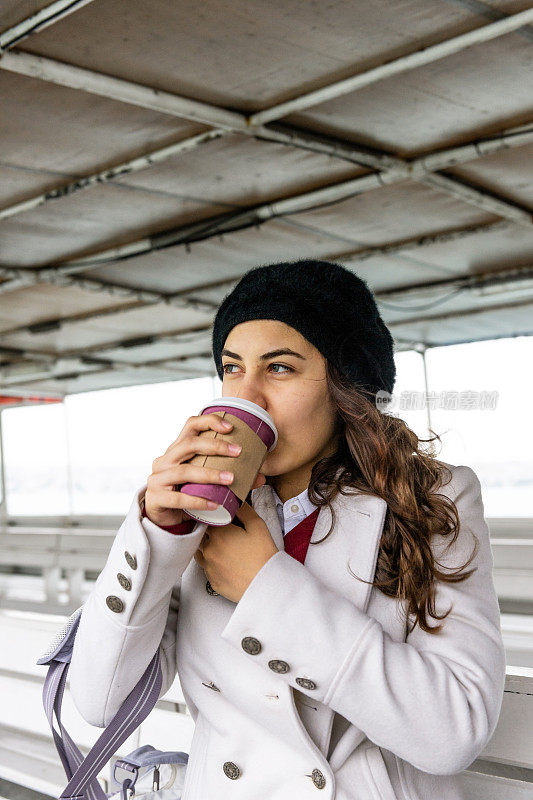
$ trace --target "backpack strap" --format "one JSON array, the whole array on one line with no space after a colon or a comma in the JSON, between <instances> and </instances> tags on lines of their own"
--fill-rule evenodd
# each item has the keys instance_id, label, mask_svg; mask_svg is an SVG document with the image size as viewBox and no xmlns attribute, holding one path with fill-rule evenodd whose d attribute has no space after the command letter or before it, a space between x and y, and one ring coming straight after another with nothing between
<instances>
[{"instance_id":1,"label":"backpack strap","mask_svg":"<svg viewBox=\"0 0 533 800\"><path fill-rule=\"evenodd\" d=\"M74 612L49 651L36 662L49 665L43 691L43 704L53 735L54 741L69 781L58 800L108 800L97 778L99 771L118 748L148 715L158 700L162 684L162 675L159 648L145 671L85 758L61 723L61 708L68 669L72 655L75 636L83 607ZM60 731L55 730L53 718L55 713Z\"/></svg>"}]
</instances>

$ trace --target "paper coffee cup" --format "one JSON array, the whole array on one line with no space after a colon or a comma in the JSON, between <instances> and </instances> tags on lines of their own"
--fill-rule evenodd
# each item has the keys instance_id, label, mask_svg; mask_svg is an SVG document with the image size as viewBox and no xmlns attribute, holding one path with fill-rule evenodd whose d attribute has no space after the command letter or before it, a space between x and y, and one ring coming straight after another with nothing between
<instances>
[{"instance_id":1,"label":"paper coffee cup","mask_svg":"<svg viewBox=\"0 0 533 800\"><path fill-rule=\"evenodd\" d=\"M188 516L214 526L222 526L230 523L250 492L267 452L273 450L276 445L278 437L277 430L271 416L260 406L250 401L236 397L218 397L203 407L199 414L214 413L232 423L233 427L227 434L210 429L199 434L211 438L219 438L240 444L243 449L238 456L196 454L187 462L198 465L221 470L225 469L234 472L234 479L231 485L188 483L178 487L182 493L205 498L218 504L218 509L183 509Z\"/></svg>"}]
</instances>

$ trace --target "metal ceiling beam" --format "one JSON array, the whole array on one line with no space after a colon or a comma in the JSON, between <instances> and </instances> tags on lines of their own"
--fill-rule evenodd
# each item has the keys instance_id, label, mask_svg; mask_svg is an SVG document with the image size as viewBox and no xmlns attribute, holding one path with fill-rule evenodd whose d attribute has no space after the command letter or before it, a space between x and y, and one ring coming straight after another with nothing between
<instances>
[{"instance_id":1,"label":"metal ceiling beam","mask_svg":"<svg viewBox=\"0 0 533 800\"><path fill-rule=\"evenodd\" d=\"M62 86L94 94L168 115L232 131L248 129L246 117L241 114L195 100L73 65L42 56L38 56L19 50L11 50L2 54L0 60L0 68L9 71Z\"/></svg>"},{"instance_id":2,"label":"metal ceiling beam","mask_svg":"<svg viewBox=\"0 0 533 800\"><path fill-rule=\"evenodd\" d=\"M469 47L501 37L533 22L533 7L493 23L477 28L471 31L390 61L367 71L310 92L251 115L248 122L252 125L263 124L315 106L408 71L428 64L462 51Z\"/></svg>"},{"instance_id":3,"label":"metal ceiling beam","mask_svg":"<svg viewBox=\"0 0 533 800\"><path fill-rule=\"evenodd\" d=\"M122 101L221 128L214 133L219 136L232 132L239 132L271 140L286 141L287 135L274 128L268 129L263 124L263 115L269 115L269 121L283 117L283 109L287 104L278 105L250 117L188 98L164 92L65 63L15 50L4 53L0 61L0 68ZM397 73L411 68L409 59L423 58L425 63L460 50L472 43L495 38L527 24L526 17L533 14L533 9L509 17L471 32L390 62L377 70L394 68ZM55 196L55 191L78 190L80 186L75 182L2 210L5 217L38 205ZM381 156L387 160L378 165L369 153L363 150L356 162L380 169L394 170L407 162L388 156ZM386 76L371 70L354 77L359 81L366 78L373 83ZM318 91L335 93L346 81L325 87ZM311 93L295 99L292 103L305 101L309 105L316 93ZM420 167L420 175L429 169L412 162L413 178ZM301 146L302 134L292 136L292 146ZM82 179L88 186L98 180L98 174ZM124 170L125 164L118 164L115 169ZM351 144L342 142L345 152ZM354 84L352 91L360 88L358 84ZM475 202L472 194L467 202ZM352 159L355 148L351 145ZM447 191L443 183L441 190Z\"/></svg>"},{"instance_id":4,"label":"metal ceiling beam","mask_svg":"<svg viewBox=\"0 0 533 800\"><path fill-rule=\"evenodd\" d=\"M124 367L111 365L95 370L84 370L80 368L86 365L83 359L71 359L70 363L74 370L78 367L78 371L72 371L64 372L59 369L53 374L42 370L39 374L39 364L30 365L29 378L21 375L13 374L0 369L0 379L10 386L40 382L44 380L64 380L75 379L82 376L106 373L112 370L120 369ZM495 306L465 310L431 317L428 321L445 321L466 316L489 314L492 311L506 310L510 308L533 307L533 297L529 300L514 303L510 306L506 304ZM172 380L177 366L172 360L166 359L167 367L163 367L163 362L146 362L142 364L127 365L128 370L145 372L153 367L163 368L163 380ZM421 342L419 338L411 340L411 348L407 340L400 338L401 347L397 351L402 351L406 349L427 349L446 346L438 342ZM182 367L188 374L182 377L207 377L205 371L198 371L191 375L189 369ZM392 330L395 341L394 330L407 322L387 323ZM461 344L482 340L477 339L466 339L450 342L450 344ZM408 322L414 323L421 321L419 316ZM500 337L490 336L491 340L495 338L509 338L508 334ZM212 353L206 353L205 355L212 359ZM517 335L530 335L527 333ZM214 371L214 365L210 368ZM198 354L193 357L198 358Z\"/></svg>"},{"instance_id":5,"label":"metal ceiling beam","mask_svg":"<svg viewBox=\"0 0 533 800\"><path fill-rule=\"evenodd\" d=\"M376 294L378 301L394 298L404 299L414 295L419 296L423 294L430 295L440 289L459 288L475 292L481 295L492 295L503 292L523 289L526 282L533 288L533 266L523 266L525 267L507 268L496 271L492 270L481 273L460 276L433 281L429 284L423 283L407 286L401 289L394 288L381 290Z\"/></svg>"},{"instance_id":6,"label":"metal ceiling beam","mask_svg":"<svg viewBox=\"0 0 533 800\"><path fill-rule=\"evenodd\" d=\"M182 96L154 89L43 56L38 56L19 50L4 51L0 63L0 68L75 89L100 95L162 113L231 130L252 128L280 119L294 112L309 108L418 67L429 64L478 44L498 38L521 28L533 21L533 7L497 21L398 58L341 81L336 82L247 116Z\"/></svg>"},{"instance_id":7,"label":"metal ceiling beam","mask_svg":"<svg viewBox=\"0 0 533 800\"><path fill-rule=\"evenodd\" d=\"M0 369L0 379L4 386L8 387L40 383L47 380L69 380L91 375L113 372L124 368L111 365L95 369L83 369L83 362L74 359L68 367L64 366L54 370L45 370L37 364L29 369L26 375L13 373ZM127 372L142 372L144 381L147 372L162 376L159 379L166 381L176 379L191 379L197 377L206 377L205 371L199 372L191 370L176 370L174 365L170 364L166 370L153 370L151 366L128 365Z\"/></svg>"},{"instance_id":8,"label":"metal ceiling beam","mask_svg":"<svg viewBox=\"0 0 533 800\"><path fill-rule=\"evenodd\" d=\"M36 364L32 379L13 376L10 382L11 386L37 382L38 383L44 380L70 380L85 376L109 373L114 367L108 367L88 371L80 369L76 372L60 373L51 375L47 372L39 375ZM511 306L506 304L468 311L459 312L455 314L441 315L435 319L441 320L455 317L486 314L492 310L497 311L510 308L533 307L533 299L516 303ZM400 352L413 349L419 351L445 346L441 343L435 342L424 342L417 338L407 340L401 337L396 337L393 333L395 344L395 351ZM508 333L501 336L492 336L483 338L455 340L449 343L455 345L502 338L510 338ZM129 369L140 371L145 374L151 370L152 362L146 362L143 364L129 365ZM168 369L164 373L164 380L174 380L175 363L168 360ZM183 374L182 379L190 377L207 377L206 371L202 371L199 375L195 374ZM388 327L398 327L403 323L388 323ZM0 380L2 380L2 372L0 368ZM206 354L212 359L213 354ZM211 365L212 372L215 365ZM416 321L421 320L417 316ZM156 366L161 362L155 362ZM520 335L530 335L528 334L516 334ZM80 367L82 362L80 358Z\"/></svg>"},{"instance_id":9,"label":"metal ceiling beam","mask_svg":"<svg viewBox=\"0 0 533 800\"><path fill-rule=\"evenodd\" d=\"M1 68L75 89L103 95L117 100L175 116L234 130L242 125L243 115L210 105L166 92L156 90L49 58L37 56L17 50L12 50L4 53L0 61ZM533 22L533 7L439 43L400 57L379 66L276 105L247 117L244 128L255 127L284 117L296 111L301 111L391 77L460 52L469 47L495 39L517 30Z\"/></svg>"},{"instance_id":10,"label":"metal ceiling beam","mask_svg":"<svg viewBox=\"0 0 533 800\"><path fill-rule=\"evenodd\" d=\"M487 191L473 186L465 181L440 173L424 174L416 180L437 189L441 190L459 200L475 206L488 212L515 222L519 225L531 226L533 222L533 212Z\"/></svg>"},{"instance_id":11,"label":"metal ceiling beam","mask_svg":"<svg viewBox=\"0 0 533 800\"><path fill-rule=\"evenodd\" d=\"M519 208L502 199L492 197L473 187L468 187L449 176L435 175L428 175L428 169L441 169L481 155L486 152L509 146L499 135L486 144L484 150L480 149L479 143L475 142L459 148L455 148L408 162L383 154L363 153L369 163L377 158L386 159L386 163L381 162L382 172L377 175L363 176L354 180L306 193L295 198L286 198L275 204L266 204L244 212L237 212L241 226L247 227L273 217L302 210L326 202L332 202L340 197L337 192L341 191L341 197L373 189L384 184L407 178L423 180L469 202L523 224L531 224L531 215L527 210ZM89 267L89 262L97 266L94 256L71 263L38 271L41 277L35 282L35 270L14 267L12 274L16 280L4 283L0 288L1 292L38 282L44 282L47 278L51 280L53 273L56 278L77 271L86 271ZM155 238L157 246L170 246L173 242L173 237L177 235L177 242L184 235L191 236L190 231L181 230L168 232L157 237L105 251L99 255L100 261L153 249ZM164 99L165 108L173 99L182 101L179 109L173 105L173 113L180 115L190 113L189 118L197 119L197 115L201 111L195 101L170 95ZM137 89L148 92L148 97L152 97L154 91L128 82L111 78L112 87L117 94L123 91L122 99L136 97L140 101L136 93ZM253 135L266 134L268 138L277 137L302 145L302 137L310 136L308 132L301 131L297 133L277 130L263 129L259 126ZM100 286L103 291L125 292L145 296L145 302L158 302L152 297L148 297L149 292L138 291L115 284L110 285L101 281ZM61 70L62 66L68 68L72 77L78 68L44 59L50 67ZM197 145L191 140L202 141L202 135L171 146L186 149ZM202 104L201 112L207 114L213 112L216 117L226 110ZM79 285L94 291L100 282L81 278ZM342 142L333 145L339 155L339 144L343 149L342 157L349 157L350 143ZM315 150L318 146L324 151L328 146L327 137L321 137L322 142L313 142ZM234 128L228 127L220 130L208 131L206 136L218 136ZM525 131L515 139L514 144L523 143L530 135L530 131ZM93 73L98 85L98 92L102 91L102 83L108 77ZM227 215L223 221L230 224L229 230L236 230L233 215ZM234 114L232 124L239 118L239 125L237 129L241 130L245 119L242 115ZM224 225L218 226L215 220L216 235L228 230ZM76 73L79 80L88 77L88 71L82 70ZM101 174L88 177L89 183L98 181ZM195 226L201 228L210 223L205 221ZM28 55L16 51L15 57ZM120 313L121 309L113 309L110 313ZM142 158L148 163L151 154ZM214 124L214 119L210 116L208 124ZM116 169L124 169L125 165L121 164ZM229 119L225 116L226 124L230 125ZM494 39L494 29L489 37ZM194 109L188 105L191 101L194 105ZM37 69L35 60L32 65ZM44 61L36 57L39 63ZM4 270L3 275L10 274ZM504 28L500 28L500 36ZM502 23L508 23L508 18ZM169 302L166 297L163 302ZM97 92L97 87L92 87Z\"/></svg>"},{"instance_id":12,"label":"metal ceiling beam","mask_svg":"<svg viewBox=\"0 0 533 800\"><path fill-rule=\"evenodd\" d=\"M533 266L510 269L491 271L479 274L440 280L429 285L423 284L397 289L380 290L374 293L378 306L387 306L387 301L409 299L415 296L435 295L435 290L451 292L468 291L481 295L493 295L499 292L523 288L526 284L532 288L532 297L528 300L516 302L510 308L533 304ZM77 359L85 365L107 363L118 369L132 367L131 362L125 362L113 356L109 359L102 358L103 353L115 351L120 348L156 344L164 341L179 343L185 341L187 336L198 334L200 336L211 335L212 324L186 332L180 331L148 335L140 341L138 337L56 353L30 348L23 349L7 347L0 348L0 353L20 359L27 359L31 362L70 362ZM417 316L386 323L391 329L423 321L434 321L479 314L491 309L472 308L443 314L421 317L417 310ZM201 348L200 352L172 358L136 363L134 367L144 368L161 365L164 370L170 363L181 363L193 358L212 357L211 350L205 351ZM20 383L25 383L25 378L15 371L14 375L9 372L5 374ZM506 305L492 306L493 309L507 308ZM413 307L405 307L406 312L413 311ZM199 342L200 348L206 347ZM0 369L0 380L3 373ZM20 366L19 371L25 368Z\"/></svg>"},{"instance_id":13,"label":"metal ceiling beam","mask_svg":"<svg viewBox=\"0 0 533 800\"><path fill-rule=\"evenodd\" d=\"M494 311L496 312L511 309L530 307L533 309L533 292L531 298L510 304L503 304L481 307L466 309L445 314L440 314L422 318L418 316L402 321L391 322L386 324L392 331L402 326L424 322L442 322L463 317L471 317L489 314ZM444 346L434 343L427 343L427 347ZM533 331L533 324L530 324L530 331ZM531 335L529 334L516 334L519 335Z\"/></svg>"},{"instance_id":14,"label":"metal ceiling beam","mask_svg":"<svg viewBox=\"0 0 533 800\"><path fill-rule=\"evenodd\" d=\"M94 1L92 0L56 0L49 5L41 9L34 14L24 19L10 28L0 33L0 54L19 43L31 35L48 27L63 19L67 16Z\"/></svg>"},{"instance_id":15,"label":"metal ceiling beam","mask_svg":"<svg viewBox=\"0 0 533 800\"><path fill-rule=\"evenodd\" d=\"M525 145L533 140L533 130L530 125L509 129L489 138L481 139L459 146L445 149L408 161L377 152L363 154L372 157L375 164L380 158L383 171L389 170L383 183L403 178L402 171L408 177L428 183L466 201L522 224L530 224L531 214L509 202L461 183L459 179L429 173L472 160L497 151ZM150 252L158 240L157 236L148 238L110 249L84 259L75 259L60 266L41 269L39 282L50 280L53 274L73 274L78 271L86 272L90 265L98 265L98 260L106 261L135 253ZM348 143L324 137L315 138L305 131L283 133L284 140L296 137L301 145L307 138L311 144L321 148L329 148L331 155L340 151L343 158L353 154L355 160L359 160L362 152ZM35 282L36 268L6 267L0 269L0 276L13 279L0 286L0 294L17 289ZM212 130L175 144L135 160L139 164L163 157L165 153L191 149L204 143L207 139L220 135L220 131ZM73 184L48 192L47 196L58 196L101 181L105 174L113 176L134 167L133 160L77 181ZM382 185L379 172L325 188L336 193L352 192L355 185L360 191ZM43 194L1 211L0 218L43 202ZM201 221L177 229L177 243L181 237L190 239L196 230L200 230L208 223ZM255 224L254 213L256 208L244 213L243 226ZM303 203L308 195L319 200L316 192L300 194ZM230 214L210 219L215 220L232 218ZM266 213L273 208L273 204L265 204ZM353 182L371 178L359 186ZM160 235L168 242L169 231ZM79 284L94 291L94 286L89 286L83 282ZM278 206L277 214L284 213L282 208ZM214 236L222 229L217 226ZM290 199L293 205L298 196ZM274 135L281 135L278 129ZM238 211L237 217L244 212Z\"/></svg>"},{"instance_id":16,"label":"metal ceiling beam","mask_svg":"<svg viewBox=\"0 0 533 800\"><path fill-rule=\"evenodd\" d=\"M533 141L533 128L531 124L503 131L494 136L446 149L408 161L403 161L388 154L323 135L281 124L276 124L269 128L258 129L254 134L254 138L276 142L284 145L319 153L341 160L378 170L390 169L407 163L414 174L425 174L467 162L498 151L523 146ZM67 196L89 187L112 181L116 178L126 174L132 174L199 147L214 139L227 135L228 131L215 128L181 140L138 157L117 163L95 173L91 173L0 209L0 221L36 208L49 201ZM453 193L455 179L451 178L446 186L442 183L438 188Z\"/></svg>"},{"instance_id":17,"label":"metal ceiling beam","mask_svg":"<svg viewBox=\"0 0 533 800\"><path fill-rule=\"evenodd\" d=\"M49 201L71 195L83 189L109 182L118 177L127 174L131 174L194 149L224 134L219 129L212 129L205 132L192 136L151 152L145 155L121 162L102 170L87 175L33 196L25 200L0 209L0 221L36 208Z\"/></svg>"},{"instance_id":18,"label":"metal ceiling beam","mask_svg":"<svg viewBox=\"0 0 533 800\"><path fill-rule=\"evenodd\" d=\"M499 151L525 146L533 141L533 119L527 123L517 126L502 129L498 133L476 139L470 142L443 149L415 158L409 162L426 173L430 173L452 167L481 158L486 155L490 155Z\"/></svg>"},{"instance_id":19,"label":"metal ceiling beam","mask_svg":"<svg viewBox=\"0 0 533 800\"><path fill-rule=\"evenodd\" d=\"M87 311L60 318L47 320L34 324L28 324L0 331L0 335L7 336L26 331L36 333L59 328L67 325L115 315L151 305L164 304L174 307L214 314L219 303L198 297L193 297L195 293L211 289L222 289L227 293L240 278L240 274L230 278L211 282L172 294L131 288L118 284L63 274L54 269L53 274L43 276L44 280L40 281L41 271L26 269L21 278L21 286L36 285L42 282L65 287L72 286L122 297L130 302L107 308ZM511 226L511 222L504 220L498 222L431 234L358 250L346 250L328 255L325 260L342 261L347 265L358 263L380 255L389 255L415 249L420 249L434 245L458 240L471 236L505 230ZM0 285L0 295L4 285L11 287L14 281L10 281ZM0 278L3 271L0 267Z\"/></svg>"},{"instance_id":20,"label":"metal ceiling beam","mask_svg":"<svg viewBox=\"0 0 533 800\"><path fill-rule=\"evenodd\" d=\"M465 201L522 224L530 224L532 215L503 199L494 197L474 187L468 187L449 176L427 175L429 169L442 169L509 145L502 136L496 137L481 150L476 142L409 162L388 155L361 151L347 142L329 142L327 137L317 137L304 131L299 132L259 128L255 132L247 127L246 117L232 113L230 119L224 109L197 103L186 98L169 95L164 97L164 106L170 112L196 120L201 112L208 124L220 123L220 114L224 117L226 128L212 130L133 160L39 195L0 211L0 219L37 206L48 200L112 178L126 171L130 172L200 145L209 139L237 130L302 147L312 139L313 149L334 150L337 157L351 158L358 163L366 161L367 165L382 168L382 172L283 200L275 204L265 204L242 214L236 212L244 228L273 217L304 210L325 202L329 202L407 178L418 179ZM41 78L41 65L46 63L51 70L46 77L56 81L64 67L72 80L77 79L76 88L92 86L92 90L103 94L108 77L93 72L94 83L86 84L90 76L89 71L16 51L5 54L0 66L6 66L5 58L13 55L20 68L21 60ZM66 274L87 270L90 264L136 253L148 252L161 243L160 236L105 251L96 258L92 256L61 267L40 270L39 282L44 282L55 268ZM108 89L117 99L132 100L146 107L152 107L154 93L160 98L161 92L109 77ZM35 270L19 268L10 273L13 279L0 286L0 294L33 284ZM529 139L530 131L515 137L514 145ZM174 232L162 233L167 247ZM187 227L177 232L177 240L188 234ZM92 290L96 287L83 281L79 286ZM228 229L217 224L215 236ZM235 230L235 223L229 215L229 230ZM119 291L121 287L114 285L111 291ZM102 291L110 291L102 282ZM5 269L3 274L6 278L9 274Z\"/></svg>"},{"instance_id":21,"label":"metal ceiling beam","mask_svg":"<svg viewBox=\"0 0 533 800\"><path fill-rule=\"evenodd\" d=\"M0 221L36 208L49 201L64 197L95 185L111 182L116 178L126 174L130 175L181 154L195 149L213 139L228 135L229 131L213 128L134 158L116 163L101 170L58 185L51 189L0 209ZM351 163L376 169L385 169L395 165L395 159L385 154L375 153L371 149L346 142L339 141L313 132L294 129L289 126L276 125L272 130L266 128L248 132L258 140L266 140L295 148L316 152Z\"/></svg>"},{"instance_id":22,"label":"metal ceiling beam","mask_svg":"<svg viewBox=\"0 0 533 800\"><path fill-rule=\"evenodd\" d=\"M408 162L397 159L398 165L387 171L365 175L316 190L247 209L224 214L123 245L105 250L87 257L70 260L58 266L40 269L17 267L0 267L0 276L14 278L0 286L0 294L37 282L45 282L55 275L74 274L126 256L148 252L185 241L189 242L202 240L226 232L259 224L267 219L304 210L407 179L416 179L442 189L458 198L522 225L531 226L532 216L530 211L449 176L427 172L430 163L433 167L451 166L469 158L479 146L476 142L458 148L452 148L448 156L445 151ZM514 137L502 135L494 138L490 145L484 143L485 152L508 147L531 137L531 132L525 131ZM40 276L36 282L36 271Z\"/></svg>"},{"instance_id":23,"label":"metal ceiling beam","mask_svg":"<svg viewBox=\"0 0 533 800\"><path fill-rule=\"evenodd\" d=\"M188 244L261 224L269 219L302 211L372 190L387 184L406 180L406 172L401 168L382 173L374 173L274 202L267 203L241 211L230 212L192 224L144 238L138 241L108 249L92 255L68 261L60 265L39 269L20 267L0 267L0 276L12 279L0 284L0 294L12 291L37 283L59 283L59 277L87 271L107 263L184 243ZM452 181L444 174L421 175L422 182L433 181L440 187L450 184L450 190L457 196L491 213L503 216L518 224L530 227L533 221L532 213L528 210L484 192L459 181ZM128 295L145 294L147 304L154 301L151 291L85 278L79 279L79 287L93 291L100 287L102 291L123 292Z\"/></svg>"},{"instance_id":24,"label":"metal ceiling beam","mask_svg":"<svg viewBox=\"0 0 533 800\"><path fill-rule=\"evenodd\" d=\"M533 22L533 9L503 19L495 23L403 57L348 79L309 93L251 116L246 120L249 126L258 127L286 115L334 98L379 81L445 57L471 46L509 33ZM234 117L231 121L226 110L215 109L214 116L222 112L216 123L220 127L141 157L83 179L76 185L71 183L62 194L71 193L80 188L114 178L119 174L135 171L194 147L208 140L236 130L235 126L240 121ZM57 0L49 6L0 35L0 54L34 32L42 29L87 4L93 0ZM426 161L422 181L446 191L462 199L467 199L458 187L456 180L447 176L426 174L431 168ZM186 114L185 118L201 121L203 113L210 117L207 124L215 124L212 117L213 107L183 97L182 113ZM501 204L499 198L491 198L497 205L487 205L487 194L478 190L474 203L500 214L510 219L508 203ZM118 99L135 104L135 93L129 95L127 82L112 79ZM157 93L164 95L157 104L157 110L168 109L162 113L176 113L176 97L165 93ZM22 203L12 213L33 208L58 194L52 192ZM70 75L71 80L81 82L71 88L89 89L82 85L84 78L92 79L95 75L74 67ZM110 369L143 369L147 367L114 360L107 362L103 371ZM33 77L45 77L38 74L44 66L43 59L37 59L42 63L33 65ZM517 221L523 221L524 210L518 208ZM265 138L275 138L272 131L264 130ZM292 136L291 145L298 146L296 136ZM57 355L49 355L50 359L57 363ZM472 187L462 187L469 192L472 199ZM439 315L439 319L460 315ZM389 169L398 169L399 165L389 165ZM445 168L434 164L433 170ZM392 291L388 295L398 295L398 291ZM407 292L412 293L415 287L411 287ZM0 220L9 214L0 215ZM424 159L419 159L421 167ZM459 314L473 313L466 311Z\"/></svg>"},{"instance_id":25,"label":"metal ceiling beam","mask_svg":"<svg viewBox=\"0 0 533 800\"><path fill-rule=\"evenodd\" d=\"M371 258L382 255L388 256L407 251L421 249L435 245L456 241L476 235L481 235L504 231L514 226L510 220L500 220L493 223L486 223L413 237L382 245L369 247L361 250L350 250L337 253L331 260L341 260L348 264L362 262Z\"/></svg>"},{"instance_id":26,"label":"metal ceiling beam","mask_svg":"<svg viewBox=\"0 0 533 800\"><path fill-rule=\"evenodd\" d=\"M445 0L445 2L453 3L462 7L475 15L484 17L492 21L502 19L508 15L504 12L495 8L482 0ZM530 42L533 42L533 29L530 27L524 27L517 31L517 34Z\"/></svg>"},{"instance_id":27,"label":"metal ceiling beam","mask_svg":"<svg viewBox=\"0 0 533 800\"><path fill-rule=\"evenodd\" d=\"M181 365L182 358L161 360L144 364L134 364L130 362L113 359L105 359L32 353L31 359L19 361L12 365L0 366L0 381L5 387L45 380L56 379L65 379L84 375L93 374L93 370L86 368L93 366L97 368L94 372L106 372L110 370L131 371L135 372L148 370L155 375L160 375L164 379L169 380L169 371L174 375L184 378L205 377L205 371L197 368Z\"/></svg>"},{"instance_id":28,"label":"metal ceiling beam","mask_svg":"<svg viewBox=\"0 0 533 800\"><path fill-rule=\"evenodd\" d=\"M21 360L34 357L47 361L51 361L65 357L78 357L91 359L99 354L113 352L117 350L149 345L156 343L185 344L198 347L198 352L188 353L182 358L201 357L205 354L206 340L206 334L211 331L211 325L207 326L203 325L184 329L183 327L173 330L141 336L125 337L113 341L85 346L81 349L66 350L59 352L38 348L34 348L0 345L0 359L3 354L9 358ZM171 360L179 360L182 356L173 356Z\"/></svg>"}]
</instances>

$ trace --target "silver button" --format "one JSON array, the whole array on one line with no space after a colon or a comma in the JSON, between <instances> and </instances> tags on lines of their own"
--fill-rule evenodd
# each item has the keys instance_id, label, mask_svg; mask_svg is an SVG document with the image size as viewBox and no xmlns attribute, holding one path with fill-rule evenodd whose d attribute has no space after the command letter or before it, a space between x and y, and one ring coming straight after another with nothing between
<instances>
[{"instance_id":1,"label":"silver button","mask_svg":"<svg viewBox=\"0 0 533 800\"><path fill-rule=\"evenodd\" d=\"M205 586L207 592L211 595L215 596L219 596L219 593L216 592L211 585L208 579Z\"/></svg>"},{"instance_id":2,"label":"silver button","mask_svg":"<svg viewBox=\"0 0 533 800\"><path fill-rule=\"evenodd\" d=\"M137 567L137 561L135 556L131 554L127 551L125 551L124 555L127 563L129 567L134 571Z\"/></svg>"},{"instance_id":3,"label":"silver button","mask_svg":"<svg viewBox=\"0 0 533 800\"><path fill-rule=\"evenodd\" d=\"M294 503L291 507L291 511L296 512L299 510L299 506L295 504Z\"/></svg>"},{"instance_id":4,"label":"silver button","mask_svg":"<svg viewBox=\"0 0 533 800\"><path fill-rule=\"evenodd\" d=\"M297 677L295 680L297 684L303 688L310 690L313 690L317 688L317 684L313 681L309 679L305 678Z\"/></svg>"},{"instance_id":5,"label":"silver button","mask_svg":"<svg viewBox=\"0 0 533 800\"><path fill-rule=\"evenodd\" d=\"M320 770L315 768L312 772L311 777L314 784L317 788L322 789L326 786L326 782L325 778L323 774Z\"/></svg>"},{"instance_id":6,"label":"silver button","mask_svg":"<svg viewBox=\"0 0 533 800\"><path fill-rule=\"evenodd\" d=\"M229 761L224 763L223 768L224 772L228 778L232 779L236 779L240 777L241 772L238 766L233 762Z\"/></svg>"},{"instance_id":7,"label":"silver button","mask_svg":"<svg viewBox=\"0 0 533 800\"><path fill-rule=\"evenodd\" d=\"M290 671L290 667L288 663L282 660L270 660L267 665L274 671L280 674L286 673Z\"/></svg>"},{"instance_id":8,"label":"silver button","mask_svg":"<svg viewBox=\"0 0 533 800\"><path fill-rule=\"evenodd\" d=\"M106 599L106 604L113 612L118 613L122 612L124 609L124 603L119 597L115 596L108 596Z\"/></svg>"},{"instance_id":9,"label":"silver button","mask_svg":"<svg viewBox=\"0 0 533 800\"><path fill-rule=\"evenodd\" d=\"M118 581L122 588L124 588L126 591L130 591L132 587L131 581L124 575L122 573L118 573L117 576Z\"/></svg>"},{"instance_id":10,"label":"silver button","mask_svg":"<svg viewBox=\"0 0 533 800\"><path fill-rule=\"evenodd\" d=\"M261 651L262 647L260 641L253 637L244 637L241 642L242 648L249 654L256 655Z\"/></svg>"}]
</instances>

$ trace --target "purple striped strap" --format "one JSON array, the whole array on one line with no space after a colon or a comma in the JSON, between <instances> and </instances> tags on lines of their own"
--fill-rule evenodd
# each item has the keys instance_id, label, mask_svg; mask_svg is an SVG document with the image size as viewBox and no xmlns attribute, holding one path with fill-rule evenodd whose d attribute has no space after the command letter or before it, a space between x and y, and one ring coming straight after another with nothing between
<instances>
[{"instance_id":1,"label":"purple striped strap","mask_svg":"<svg viewBox=\"0 0 533 800\"><path fill-rule=\"evenodd\" d=\"M61 705L69 663L51 660L43 692L43 701L47 717L51 726L55 744L66 772L69 782L60 796L59 800L106 800L106 796L97 779L100 770L117 749L149 714L159 697L162 684L159 648L147 668L114 717L97 740L85 759L61 723ZM53 724L53 712L57 717L60 733L56 731Z\"/></svg>"}]
</instances>

